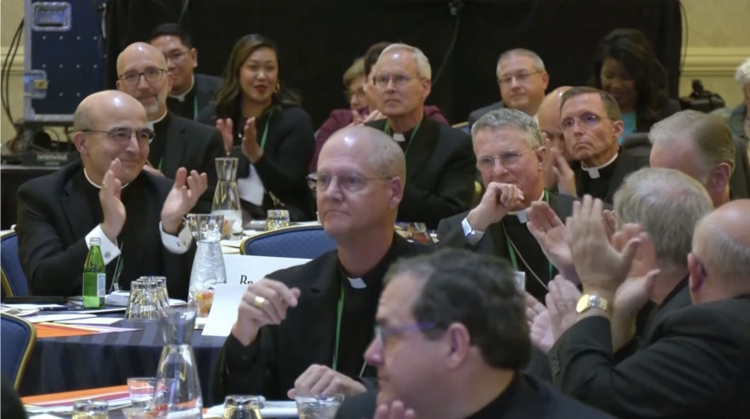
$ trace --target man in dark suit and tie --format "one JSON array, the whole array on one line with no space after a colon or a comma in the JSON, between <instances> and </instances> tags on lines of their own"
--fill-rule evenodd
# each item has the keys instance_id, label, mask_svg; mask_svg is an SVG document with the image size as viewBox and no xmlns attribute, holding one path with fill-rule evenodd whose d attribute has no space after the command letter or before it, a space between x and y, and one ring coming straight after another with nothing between
<instances>
[{"instance_id":1,"label":"man in dark suit and tie","mask_svg":"<svg viewBox=\"0 0 750 419\"><path fill-rule=\"evenodd\" d=\"M494 104L476 110L470 113L468 119L469 129L480 118L488 112L506 107L519 110L531 116L536 115L545 96L545 92L548 86L549 78L542 60L535 52L525 49L519 48L503 52L498 60L496 71L498 83L502 100Z\"/></svg>"},{"instance_id":2,"label":"man in dark suit and tie","mask_svg":"<svg viewBox=\"0 0 750 419\"><path fill-rule=\"evenodd\" d=\"M750 200L732 201L705 216L696 226L691 251L687 260L692 305L672 312L656 322L637 353L617 364L613 356L611 327L612 305L632 267L634 252L643 252L645 241L636 230L622 239L626 244L621 252L612 246L602 225L601 203L586 196L580 208L575 209L569 227L574 262L583 286L583 294L577 306L577 319L555 344L549 354L556 386L572 397L622 419L663 418L697 419L745 417L750 410L750 298L750 278L747 267L750 262L750 230L745 216L750 209ZM641 292L649 289L649 278L659 271L652 271L643 277L627 279L641 282Z\"/></svg>"},{"instance_id":3,"label":"man in dark suit and tie","mask_svg":"<svg viewBox=\"0 0 750 419\"><path fill-rule=\"evenodd\" d=\"M382 52L374 70L375 87L381 112L388 118L366 124L386 133L398 143L405 153L407 172L404 194L398 213L398 221L409 222L424 222L430 230L436 228L440 220L469 209L474 192L474 182L476 174L475 160L470 137L462 131L440 124L429 118L424 117L424 102L431 90L431 69L428 59L419 49L405 44L392 44Z\"/></svg>"},{"instance_id":4,"label":"man in dark suit and tie","mask_svg":"<svg viewBox=\"0 0 750 419\"><path fill-rule=\"evenodd\" d=\"M149 143L155 133L147 126L146 112L138 101L123 92L105 91L90 96L83 100L74 114L75 145L81 156L81 162L74 162L52 174L28 181L18 191L18 222L16 228L18 236L19 258L33 295L69 296L80 295L82 291L82 272L91 237L100 237L103 260L106 265L108 291L118 288L127 290L132 281L143 275L166 275L169 295L181 299L187 299L190 271L194 252L191 248L191 235L182 218L191 210L207 187L207 176L179 168L174 181L141 170L149 153Z\"/></svg>"},{"instance_id":5,"label":"man in dark suit and tie","mask_svg":"<svg viewBox=\"0 0 750 419\"><path fill-rule=\"evenodd\" d=\"M561 125L569 153L576 162L571 166L575 174L575 193L580 197L588 194L611 205L614 195L625 177L630 173L648 165L650 147L631 149L620 148L618 140L624 128L617 102L610 94L591 87L575 87L562 94L561 111Z\"/></svg>"},{"instance_id":6,"label":"man in dark suit and tie","mask_svg":"<svg viewBox=\"0 0 750 419\"><path fill-rule=\"evenodd\" d=\"M184 118L195 120L202 109L214 101L221 84L222 78L198 73L194 71L198 64L198 53L189 34L176 23L165 23L156 27L152 33L149 43L162 51L168 65L168 71L174 78L167 102L170 111Z\"/></svg>"},{"instance_id":7,"label":"man in dark suit and tie","mask_svg":"<svg viewBox=\"0 0 750 419\"><path fill-rule=\"evenodd\" d=\"M718 116L691 110L677 112L652 126L648 136L653 145L650 155L650 167L671 168L682 172L695 179L705 187L712 199L714 207L718 208L731 200L747 198L749 185L747 155L746 147L740 139L734 138L726 122Z\"/></svg>"},{"instance_id":8,"label":"man in dark suit and tie","mask_svg":"<svg viewBox=\"0 0 750 419\"><path fill-rule=\"evenodd\" d=\"M145 107L149 121L149 125L155 132L145 169L153 174L174 178L178 168L184 167L188 170L194 170L208 175L209 187L196 208L195 212L210 212L217 177L215 159L226 156L221 135L216 129L173 114L167 109L167 96L172 86L172 75L167 70L167 63L161 51L151 45L139 42L130 45L118 57L117 65L118 75L117 88L137 99Z\"/></svg>"},{"instance_id":9,"label":"man in dark suit and tie","mask_svg":"<svg viewBox=\"0 0 750 419\"><path fill-rule=\"evenodd\" d=\"M404 193L405 161L401 148L386 135L370 127L358 126L338 130L324 145L319 158L315 187L320 220L326 232L336 240L338 247L301 266L275 272L249 287L242 298L237 320L218 357L213 376L213 400L223 400L227 394L261 394L270 399L293 398L295 393L341 393L350 396L375 387L374 370L366 367L363 354L372 338L375 314L385 272L396 259L424 252L428 247L408 242L395 233L394 224L399 203Z\"/></svg>"},{"instance_id":10,"label":"man in dark suit and tie","mask_svg":"<svg viewBox=\"0 0 750 419\"><path fill-rule=\"evenodd\" d=\"M535 201L546 201L563 220L571 214L574 197L552 193L545 189L542 173L546 150L542 144L541 135L536 123L532 117L518 110L500 109L486 114L475 123L472 133L479 170L487 190L477 208L442 220L438 228L438 236L441 245L474 249L481 253L492 254L510 260L515 270L525 273L526 291L542 301L547 292L546 285L558 272L548 260L526 225L527 219L526 210Z\"/></svg>"},{"instance_id":11,"label":"man in dark suit and tie","mask_svg":"<svg viewBox=\"0 0 750 419\"><path fill-rule=\"evenodd\" d=\"M451 249L400 261L390 269L377 312L375 336L365 355L368 362L378 368L379 391L373 391L346 399L335 417L339 419L400 419L429 418L452 419L551 419L555 418L604 419L609 416L564 396L550 386L519 371L527 361L530 353L529 329L524 314L526 297L516 288L513 270L508 263L494 257Z\"/></svg>"}]
</instances>

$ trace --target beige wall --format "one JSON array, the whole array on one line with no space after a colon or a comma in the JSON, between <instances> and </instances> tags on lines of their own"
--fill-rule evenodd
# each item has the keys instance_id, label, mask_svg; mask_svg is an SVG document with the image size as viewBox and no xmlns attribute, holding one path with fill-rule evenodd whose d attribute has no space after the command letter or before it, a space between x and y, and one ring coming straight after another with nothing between
<instances>
[{"instance_id":1,"label":"beige wall","mask_svg":"<svg viewBox=\"0 0 750 419\"><path fill-rule=\"evenodd\" d=\"M699 77L703 82L706 89L717 92L723 96L728 106L733 107L742 100L741 92L734 80L734 69L745 59L750 57L750 0L682 0L688 18L687 49L680 86L680 96L687 96L691 91L691 80ZM0 0L0 61L4 56L15 30L23 15L23 0ZM22 113L22 82L23 54L21 49L16 59L10 82L11 107L14 117L20 117ZM2 116L2 127L1 138L4 142L12 137L13 133L6 116Z\"/></svg>"}]
</instances>

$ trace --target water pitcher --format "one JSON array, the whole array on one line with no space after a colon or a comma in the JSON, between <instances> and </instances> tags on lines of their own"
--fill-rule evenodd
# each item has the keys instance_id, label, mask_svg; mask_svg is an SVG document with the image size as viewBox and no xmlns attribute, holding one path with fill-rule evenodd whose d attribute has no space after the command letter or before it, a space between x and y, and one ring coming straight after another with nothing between
<instances>
[{"instance_id":1,"label":"water pitcher","mask_svg":"<svg viewBox=\"0 0 750 419\"><path fill-rule=\"evenodd\" d=\"M239 158L216 158L215 161L218 178L212 206L212 214L220 215L224 215L224 221L222 229L222 239L228 239L232 238L237 239L241 238L243 232L242 217L238 188L236 178Z\"/></svg>"},{"instance_id":2,"label":"water pitcher","mask_svg":"<svg viewBox=\"0 0 750 419\"><path fill-rule=\"evenodd\" d=\"M226 274L223 256L220 243L221 231L224 216L211 214L188 214L188 225L193 237L197 243L197 248L192 267L189 286L189 306L197 308L199 317L207 317L212 305L215 285L226 283Z\"/></svg>"},{"instance_id":3,"label":"water pitcher","mask_svg":"<svg viewBox=\"0 0 750 419\"><path fill-rule=\"evenodd\" d=\"M192 308L180 308L167 308L159 311L161 326L165 344L163 348L156 376L156 381L152 409L158 418L170 418L201 419L203 405L199 378L193 349L190 343L198 312Z\"/></svg>"}]
</instances>

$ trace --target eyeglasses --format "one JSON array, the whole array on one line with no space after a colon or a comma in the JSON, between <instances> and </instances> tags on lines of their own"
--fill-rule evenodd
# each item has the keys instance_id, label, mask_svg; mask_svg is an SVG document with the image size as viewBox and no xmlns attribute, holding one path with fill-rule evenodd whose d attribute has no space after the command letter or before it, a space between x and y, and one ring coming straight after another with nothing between
<instances>
[{"instance_id":1,"label":"eyeglasses","mask_svg":"<svg viewBox=\"0 0 750 419\"><path fill-rule=\"evenodd\" d=\"M561 122L561 127L563 131L568 131L574 128L577 120L583 127L590 128L597 125L600 120L605 119L612 120L607 117L601 116L591 113L587 113L577 117L572 117L564 118Z\"/></svg>"},{"instance_id":2,"label":"eyeglasses","mask_svg":"<svg viewBox=\"0 0 750 419\"><path fill-rule=\"evenodd\" d=\"M109 131L92 130L90 129L81 130L85 133L102 133L108 135L106 136L122 146L127 146L134 133L139 144L143 144L150 143L155 136L155 132L153 130L146 128L140 129L135 131L127 128L114 128Z\"/></svg>"},{"instance_id":3,"label":"eyeglasses","mask_svg":"<svg viewBox=\"0 0 750 419\"><path fill-rule=\"evenodd\" d=\"M401 73L397 75L382 75L374 77L374 83L378 88L383 89L387 88L390 82L392 81L396 88L401 88L405 86L415 78Z\"/></svg>"},{"instance_id":4,"label":"eyeglasses","mask_svg":"<svg viewBox=\"0 0 750 419\"><path fill-rule=\"evenodd\" d=\"M164 74L167 70L156 68L149 68L142 72L128 72L120 76L119 78L124 84L129 85L135 85L140 81L140 77L143 76L147 82L152 83L158 82L162 79Z\"/></svg>"},{"instance_id":5,"label":"eyeglasses","mask_svg":"<svg viewBox=\"0 0 750 419\"><path fill-rule=\"evenodd\" d=\"M383 180L390 179L390 177L364 177L356 173L352 173L343 175L332 175L325 173L319 173L316 174L307 175L308 185L313 191L326 191L329 187L334 178L337 179L337 183L339 187L349 192L356 192L364 188L368 180Z\"/></svg>"},{"instance_id":6,"label":"eyeglasses","mask_svg":"<svg viewBox=\"0 0 750 419\"><path fill-rule=\"evenodd\" d=\"M385 339L390 336L407 332L416 331L421 331L430 329L436 327L435 323L429 322L423 322L400 327L390 328L385 329L380 327L376 325L374 331L374 335L375 339L381 348L384 346Z\"/></svg>"},{"instance_id":7,"label":"eyeglasses","mask_svg":"<svg viewBox=\"0 0 750 419\"><path fill-rule=\"evenodd\" d=\"M363 88L358 88L360 89L354 90L346 89L344 93L345 93L345 97L347 102L350 101L353 96L355 96L361 100L366 98L367 97L366 93Z\"/></svg>"},{"instance_id":8,"label":"eyeglasses","mask_svg":"<svg viewBox=\"0 0 750 419\"><path fill-rule=\"evenodd\" d=\"M521 152L514 150L507 151L498 156L484 156L478 159L477 164L477 168L481 171L490 171L494 169L496 160L500 160L501 165L506 168L518 162L523 155L533 150L534 149L528 149L528 150Z\"/></svg>"},{"instance_id":9,"label":"eyeglasses","mask_svg":"<svg viewBox=\"0 0 750 419\"><path fill-rule=\"evenodd\" d=\"M174 51L167 55L165 55L165 59L169 62L176 63L180 62L184 59L185 55L189 53L189 51L184 51L180 50L178 51Z\"/></svg>"},{"instance_id":10,"label":"eyeglasses","mask_svg":"<svg viewBox=\"0 0 750 419\"><path fill-rule=\"evenodd\" d=\"M531 72L525 71L521 71L521 72L514 74L505 75L497 79L500 85L508 85L512 84L513 80L514 79L520 83L526 82L532 75L542 73L542 71L535 71Z\"/></svg>"}]
</instances>

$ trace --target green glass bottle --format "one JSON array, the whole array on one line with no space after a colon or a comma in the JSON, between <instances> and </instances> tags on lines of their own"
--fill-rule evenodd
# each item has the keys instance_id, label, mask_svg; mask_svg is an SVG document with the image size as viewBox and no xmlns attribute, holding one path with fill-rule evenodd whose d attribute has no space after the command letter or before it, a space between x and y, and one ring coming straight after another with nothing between
<instances>
[{"instance_id":1,"label":"green glass bottle","mask_svg":"<svg viewBox=\"0 0 750 419\"><path fill-rule=\"evenodd\" d=\"M85 308L99 308L103 307L105 303L106 285L106 279L105 266L101 252L101 239L97 237L92 237L89 242L89 252L86 259L83 270L83 304Z\"/></svg>"}]
</instances>

